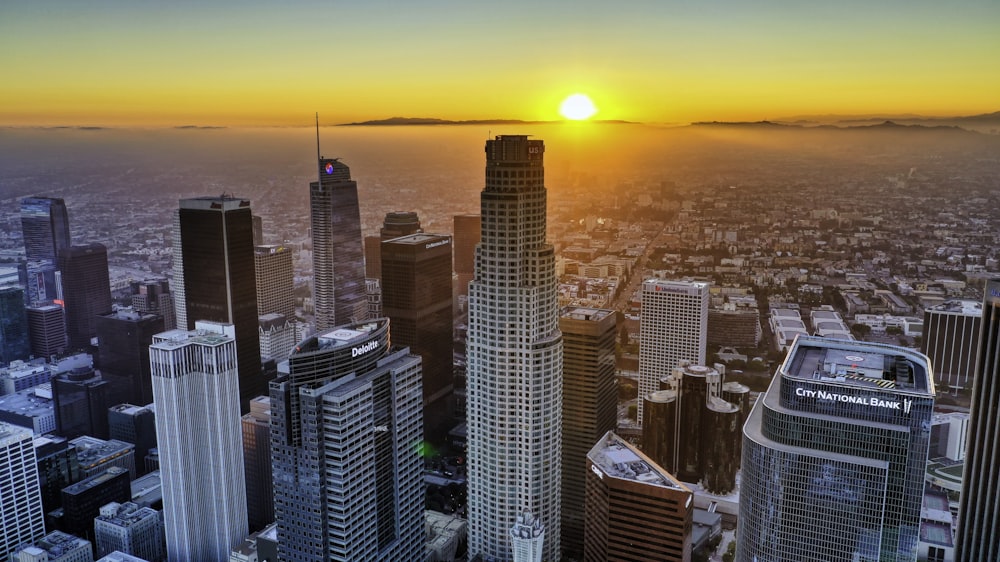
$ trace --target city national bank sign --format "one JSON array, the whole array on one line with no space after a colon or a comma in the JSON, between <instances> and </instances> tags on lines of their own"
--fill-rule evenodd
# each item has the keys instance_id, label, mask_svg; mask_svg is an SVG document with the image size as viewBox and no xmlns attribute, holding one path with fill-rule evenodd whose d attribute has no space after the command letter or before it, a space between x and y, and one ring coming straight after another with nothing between
<instances>
[{"instance_id":1,"label":"city national bank sign","mask_svg":"<svg viewBox=\"0 0 1000 562\"><path fill-rule=\"evenodd\" d=\"M912 407L913 401L909 399L895 400L888 400L873 396L857 396L853 395L836 393L823 390L814 390L797 387L795 391L796 396L807 398L813 398L817 400L853 404L875 408L879 408L900 411L908 415Z\"/></svg>"}]
</instances>

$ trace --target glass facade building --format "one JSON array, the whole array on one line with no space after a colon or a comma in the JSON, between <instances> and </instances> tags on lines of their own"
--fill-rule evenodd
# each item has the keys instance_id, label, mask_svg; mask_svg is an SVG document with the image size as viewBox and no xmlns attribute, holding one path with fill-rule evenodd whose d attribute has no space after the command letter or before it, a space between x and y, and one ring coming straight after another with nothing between
<instances>
[{"instance_id":1,"label":"glass facade building","mask_svg":"<svg viewBox=\"0 0 1000 562\"><path fill-rule=\"evenodd\" d=\"M69 248L71 243L67 208L62 198L37 197L25 197L21 202L21 220L26 259L30 261L38 260L54 263L62 250Z\"/></svg>"},{"instance_id":2,"label":"glass facade building","mask_svg":"<svg viewBox=\"0 0 1000 562\"><path fill-rule=\"evenodd\" d=\"M421 360L404 348L389 346L389 321L381 319L333 329L302 341L279 368L279 377L270 384L271 412L271 450L274 506L280 559L302 561L375 561L420 560L424 557L423 464L417 449L422 437Z\"/></svg>"},{"instance_id":3,"label":"glass facade building","mask_svg":"<svg viewBox=\"0 0 1000 562\"><path fill-rule=\"evenodd\" d=\"M737 535L737 561L915 561L919 537L920 517L935 392L932 373L927 356L898 346L798 336L765 395L759 399L744 427L741 496Z\"/></svg>"},{"instance_id":4,"label":"glass facade building","mask_svg":"<svg viewBox=\"0 0 1000 562\"><path fill-rule=\"evenodd\" d=\"M15 360L27 360L31 352L31 348L28 333L28 325L24 299L24 290L18 287L1 287L0 292L0 365L6 365Z\"/></svg>"},{"instance_id":5,"label":"glass facade building","mask_svg":"<svg viewBox=\"0 0 1000 562\"><path fill-rule=\"evenodd\" d=\"M74 349L89 349L92 338L97 335L97 315L106 314L112 311L110 280L106 246L96 243L74 246L62 251L59 256L59 269L62 274L62 283L68 346Z\"/></svg>"}]
</instances>

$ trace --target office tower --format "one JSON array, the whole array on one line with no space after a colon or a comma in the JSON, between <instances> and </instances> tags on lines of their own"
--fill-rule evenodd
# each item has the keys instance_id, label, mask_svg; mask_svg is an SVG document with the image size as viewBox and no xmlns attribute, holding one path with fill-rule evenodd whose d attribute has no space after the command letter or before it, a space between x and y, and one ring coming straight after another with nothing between
<instances>
[{"instance_id":1,"label":"office tower","mask_svg":"<svg viewBox=\"0 0 1000 562\"><path fill-rule=\"evenodd\" d=\"M92 338L96 336L96 315L111 313L112 307L110 284L106 247L101 244L93 243L87 245L73 246L61 252L59 258L59 269L62 274L62 282L67 334L69 347L75 349L89 349Z\"/></svg>"},{"instance_id":2,"label":"office tower","mask_svg":"<svg viewBox=\"0 0 1000 562\"><path fill-rule=\"evenodd\" d=\"M303 340L288 359L287 370L270 384L272 465L279 559L300 561L419 560L424 559L424 506L423 463L417 449L422 437L420 376L420 359L405 348L389 347L389 321L383 320L347 325Z\"/></svg>"},{"instance_id":3,"label":"office tower","mask_svg":"<svg viewBox=\"0 0 1000 562\"><path fill-rule=\"evenodd\" d=\"M799 335L775 374L767 393L758 399L744 427L740 509L737 530L737 560L799 561L888 560L915 560L916 556L935 388L926 356L898 346Z\"/></svg>"},{"instance_id":4,"label":"office tower","mask_svg":"<svg viewBox=\"0 0 1000 562\"><path fill-rule=\"evenodd\" d=\"M295 307L293 259L292 251L285 246L271 245L254 247L254 261L256 281L258 315L262 316L273 313L283 314L288 320L294 320L296 311Z\"/></svg>"},{"instance_id":5,"label":"office tower","mask_svg":"<svg viewBox=\"0 0 1000 562\"><path fill-rule=\"evenodd\" d=\"M252 216L252 220L253 242L255 246L260 246L264 244L263 239L263 221L262 217L254 215Z\"/></svg>"},{"instance_id":6,"label":"office tower","mask_svg":"<svg viewBox=\"0 0 1000 562\"><path fill-rule=\"evenodd\" d=\"M176 328L188 329L186 297L184 285L184 255L182 241L181 212L179 207L173 214L173 226L171 230L171 272L172 276L170 281L171 293L174 304Z\"/></svg>"},{"instance_id":7,"label":"office tower","mask_svg":"<svg viewBox=\"0 0 1000 562\"><path fill-rule=\"evenodd\" d=\"M939 390L971 393L976 365L977 352L980 341L980 330L983 307L981 303L969 300L950 300L925 309L923 335L921 343L921 352L926 354L931 360L936 385Z\"/></svg>"},{"instance_id":8,"label":"office tower","mask_svg":"<svg viewBox=\"0 0 1000 562\"><path fill-rule=\"evenodd\" d=\"M134 479L136 475L134 445L127 442L115 439L104 440L89 436L81 436L69 442L76 447L78 464L82 475L88 477L103 473L107 468L115 466L128 471L130 479Z\"/></svg>"},{"instance_id":9,"label":"office tower","mask_svg":"<svg viewBox=\"0 0 1000 562\"><path fill-rule=\"evenodd\" d=\"M237 369L238 355L236 330L233 325L198 321L194 331L176 330L156 335L150 349L158 447L160 462L168 558L172 561L228 561L229 552L247 535L246 504L240 426L240 381Z\"/></svg>"},{"instance_id":10,"label":"office tower","mask_svg":"<svg viewBox=\"0 0 1000 562\"><path fill-rule=\"evenodd\" d=\"M20 545L11 555L10 562L93 562L92 545L90 541L59 531L54 531L37 540Z\"/></svg>"},{"instance_id":11,"label":"office tower","mask_svg":"<svg viewBox=\"0 0 1000 562\"><path fill-rule=\"evenodd\" d=\"M58 434L69 439L87 435L103 439L108 438L108 429L107 410L113 403L110 384L91 368L76 368L56 376L51 382L57 429Z\"/></svg>"},{"instance_id":12,"label":"office tower","mask_svg":"<svg viewBox=\"0 0 1000 562\"><path fill-rule=\"evenodd\" d=\"M130 479L128 470L115 466L110 466L101 472L64 488L62 492L63 513L60 524L61 530L90 540L94 540L94 518L99 515L101 506L111 502L127 503L131 497Z\"/></svg>"},{"instance_id":13,"label":"office tower","mask_svg":"<svg viewBox=\"0 0 1000 562\"><path fill-rule=\"evenodd\" d=\"M36 196L24 198L21 202L21 215L22 229L26 258L30 261L35 260L46 261L52 264L56 262L62 250L69 248L71 244L67 209L63 199Z\"/></svg>"},{"instance_id":14,"label":"office tower","mask_svg":"<svg viewBox=\"0 0 1000 562\"><path fill-rule=\"evenodd\" d=\"M77 482L84 477L79 467L76 448L65 438L53 435L35 437L34 445L37 461L38 478L43 512L48 513L62 506L62 489L69 485Z\"/></svg>"},{"instance_id":15,"label":"office tower","mask_svg":"<svg viewBox=\"0 0 1000 562\"><path fill-rule=\"evenodd\" d=\"M166 554L163 525L158 512L148 507L141 507L131 502L120 503L112 502L101 506L98 517L94 519L95 544L98 556L106 556L115 550L140 557L150 562L166 562Z\"/></svg>"},{"instance_id":16,"label":"office tower","mask_svg":"<svg viewBox=\"0 0 1000 562\"><path fill-rule=\"evenodd\" d=\"M24 300L24 290L19 287L0 287L0 365L6 365L15 360L28 360L30 353L30 343L28 335L28 326Z\"/></svg>"},{"instance_id":17,"label":"office tower","mask_svg":"<svg viewBox=\"0 0 1000 562\"><path fill-rule=\"evenodd\" d=\"M64 315L64 309L60 306L53 304L41 304L28 307L26 311L31 354L37 357L47 358L63 353L67 346L66 331Z\"/></svg>"},{"instance_id":18,"label":"office tower","mask_svg":"<svg viewBox=\"0 0 1000 562\"><path fill-rule=\"evenodd\" d=\"M243 447L243 451L249 530L254 531L261 529L275 520L274 514L273 485L271 463L270 432L270 399L265 395L252 400L250 404L250 412L241 417Z\"/></svg>"},{"instance_id":19,"label":"office tower","mask_svg":"<svg viewBox=\"0 0 1000 562\"><path fill-rule=\"evenodd\" d=\"M456 299L468 296L468 283L474 278L475 270L475 258L476 248L481 239L481 215L456 215L453 220L454 242L454 270L456 274L457 284L455 295Z\"/></svg>"},{"instance_id":20,"label":"office tower","mask_svg":"<svg viewBox=\"0 0 1000 562\"><path fill-rule=\"evenodd\" d=\"M651 279L642 283L642 304L640 318L639 371L639 385L638 394L640 398L658 390L659 380L669 375L682 359L698 365L705 365L709 292L709 283ZM638 404L637 423L643 424L643 404L641 398Z\"/></svg>"},{"instance_id":21,"label":"office tower","mask_svg":"<svg viewBox=\"0 0 1000 562\"><path fill-rule=\"evenodd\" d=\"M260 348L260 353L262 360L284 360L296 343L295 334L295 325L282 314L272 313L258 316L258 336Z\"/></svg>"},{"instance_id":22,"label":"office tower","mask_svg":"<svg viewBox=\"0 0 1000 562\"><path fill-rule=\"evenodd\" d=\"M519 515L526 510L539 520L546 533L544 560L556 560L560 556L562 385L563 354L557 303L554 250L546 241L546 192L543 169L544 142L521 135L502 135L486 142L485 186L481 194L482 240L477 250L475 279L469 284L469 318L467 342L469 553L499 560L511 560L509 532Z\"/></svg>"},{"instance_id":23,"label":"office tower","mask_svg":"<svg viewBox=\"0 0 1000 562\"><path fill-rule=\"evenodd\" d=\"M382 302L382 289L380 279L366 278L366 293L368 305L368 319L375 319L383 317Z\"/></svg>"},{"instance_id":24,"label":"office tower","mask_svg":"<svg viewBox=\"0 0 1000 562\"><path fill-rule=\"evenodd\" d=\"M109 382L112 394L109 405L125 402L139 404L147 404L152 402L152 391L149 361L149 346L154 335L165 330L164 320L161 316L126 310L120 310L96 317L96 330L99 343L98 350L98 361L102 377Z\"/></svg>"},{"instance_id":25,"label":"office tower","mask_svg":"<svg viewBox=\"0 0 1000 562\"><path fill-rule=\"evenodd\" d=\"M449 236L422 233L408 235L382 242L382 313L390 319L392 340L395 345L410 347L411 352L422 356L424 414L425 426L429 428L437 424L431 408L425 407L449 395L453 384L451 273L451 240ZM438 405L435 410L443 413L448 410Z\"/></svg>"},{"instance_id":26,"label":"office tower","mask_svg":"<svg viewBox=\"0 0 1000 562\"><path fill-rule=\"evenodd\" d=\"M181 253L181 272L175 272L174 287L183 286L183 299L178 299L178 327L183 330L193 330L197 321L204 320L234 325L241 412L248 412L250 399L265 393L266 385L262 375L258 330L257 293L255 278L250 200L224 196L181 199L178 213ZM181 322L180 306L184 308L184 323Z\"/></svg>"},{"instance_id":27,"label":"office tower","mask_svg":"<svg viewBox=\"0 0 1000 562\"><path fill-rule=\"evenodd\" d=\"M154 412L148 408L125 403L112 406L108 411L109 439L134 444L135 469L137 474L142 475L146 472L143 460L152 448L157 447L155 416Z\"/></svg>"},{"instance_id":28,"label":"office tower","mask_svg":"<svg viewBox=\"0 0 1000 562\"><path fill-rule=\"evenodd\" d=\"M27 304L32 305L62 299L62 290L57 279L57 272L56 265L58 260L30 260L25 263L25 286L27 290Z\"/></svg>"},{"instance_id":29,"label":"office tower","mask_svg":"<svg viewBox=\"0 0 1000 562\"><path fill-rule=\"evenodd\" d=\"M569 307L561 311L559 324L563 337L563 411L562 498L561 544L564 556L579 557L583 550L585 488L584 484L587 454L604 434L615 429L617 421L617 392L615 354L617 331L617 315L615 311L580 307Z\"/></svg>"},{"instance_id":30,"label":"office tower","mask_svg":"<svg viewBox=\"0 0 1000 562\"><path fill-rule=\"evenodd\" d=\"M32 430L0 421L0 464L7 472L0 486L0 554L0 560L4 560L20 544L40 538L45 533L44 522Z\"/></svg>"},{"instance_id":31,"label":"office tower","mask_svg":"<svg viewBox=\"0 0 1000 562\"><path fill-rule=\"evenodd\" d=\"M158 315L163 317L164 326L163 331L170 330L177 328L177 321L173 296L170 291L169 282L165 279L153 279L140 282L132 282L130 286L132 297L132 308L137 312L141 313Z\"/></svg>"},{"instance_id":32,"label":"office tower","mask_svg":"<svg viewBox=\"0 0 1000 562\"><path fill-rule=\"evenodd\" d=\"M417 213L408 211L395 211L386 214L378 237L365 237L365 250L366 278L382 279L382 263L380 243L397 238L423 232Z\"/></svg>"},{"instance_id":33,"label":"office tower","mask_svg":"<svg viewBox=\"0 0 1000 562\"><path fill-rule=\"evenodd\" d=\"M707 344L714 346L725 346L747 348L756 348L760 342L762 334L759 312L756 306L737 306L733 303L727 302L720 308L713 308L708 311L707 324Z\"/></svg>"},{"instance_id":34,"label":"office tower","mask_svg":"<svg viewBox=\"0 0 1000 562\"><path fill-rule=\"evenodd\" d=\"M319 181L310 183L310 208L313 254L313 298L315 310L315 332L323 332L338 325L361 320L367 317L367 306L365 290L365 272L359 207L356 182L351 180L349 168L337 159L327 159L321 157L319 161Z\"/></svg>"},{"instance_id":35,"label":"office tower","mask_svg":"<svg viewBox=\"0 0 1000 562\"><path fill-rule=\"evenodd\" d=\"M608 432L588 453L586 468L586 529L583 561L588 562L602 562L610 560L690 561L691 541L693 502L692 491L636 448L612 432Z\"/></svg>"},{"instance_id":36,"label":"office tower","mask_svg":"<svg viewBox=\"0 0 1000 562\"><path fill-rule=\"evenodd\" d=\"M969 430L956 539L956 560L1000 560L1000 490L997 486L1000 463L1000 420L997 413L1000 408L1000 279L993 278L987 281L985 290L975 372L972 383L973 388Z\"/></svg>"}]
</instances>

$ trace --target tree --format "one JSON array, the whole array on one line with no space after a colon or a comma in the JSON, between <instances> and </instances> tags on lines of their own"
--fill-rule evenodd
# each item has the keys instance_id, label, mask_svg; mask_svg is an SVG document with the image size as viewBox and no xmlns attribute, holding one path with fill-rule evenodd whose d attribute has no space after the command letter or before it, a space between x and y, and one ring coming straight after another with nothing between
<instances>
[{"instance_id":1,"label":"tree","mask_svg":"<svg viewBox=\"0 0 1000 562\"><path fill-rule=\"evenodd\" d=\"M727 548L725 552L722 556L723 562L734 562L736 557L736 544L735 539L729 543Z\"/></svg>"},{"instance_id":2,"label":"tree","mask_svg":"<svg viewBox=\"0 0 1000 562\"><path fill-rule=\"evenodd\" d=\"M851 326L851 331L857 338L862 340L869 335L871 331L871 327L865 324L856 323Z\"/></svg>"}]
</instances>

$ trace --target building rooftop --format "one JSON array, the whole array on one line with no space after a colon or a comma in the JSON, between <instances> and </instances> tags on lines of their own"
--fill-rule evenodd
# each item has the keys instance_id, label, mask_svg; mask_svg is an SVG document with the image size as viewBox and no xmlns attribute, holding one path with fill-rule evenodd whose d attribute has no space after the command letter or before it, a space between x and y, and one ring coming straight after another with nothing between
<instances>
[{"instance_id":1,"label":"building rooftop","mask_svg":"<svg viewBox=\"0 0 1000 562\"><path fill-rule=\"evenodd\" d=\"M0 421L0 446L5 446L8 442L19 441L25 438L26 434L30 437L34 433L29 429L19 426Z\"/></svg>"},{"instance_id":2,"label":"building rooftop","mask_svg":"<svg viewBox=\"0 0 1000 562\"><path fill-rule=\"evenodd\" d=\"M978 317L982 316L982 302L978 301L963 299L951 299L925 309L928 312Z\"/></svg>"},{"instance_id":3,"label":"building rooftop","mask_svg":"<svg viewBox=\"0 0 1000 562\"><path fill-rule=\"evenodd\" d=\"M85 435L72 440L71 443L76 446L77 450L79 463L82 468L91 468L105 462L110 459L126 454L135 449L134 445L120 440L112 439L107 441L90 436Z\"/></svg>"},{"instance_id":4,"label":"building rooftop","mask_svg":"<svg viewBox=\"0 0 1000 562\"><path fill-rule=\"evenodd\" d=\"M145 411L149 411L149 409L143 406L138 406L130 404L124 403L110 407L108 411L113 411L118 413L122 413L133 416Z\"/></svg>"},{"instance_id":5,"label":"building rooftop","mask_svg":"<svg viewBox=\"0 0 1000 562\"><path fill-rule=\"evenodd\" d=\"M950 526L945 524L925 521L921 521L920 526L920 538L921 542L925 542L931 544L949 547L955 546L954 545Z\"/></svg>"},{"instance_id":6,"label":"building rooftop","mask_svg":"<svg viewBox=\"0 0 1000 562\"><path fill-rule=\"evenodd\" d=\"M615 310L602 309L587 307L575 307L571 306L563 309L561 313L561 317L578 320L594 321L598 321L603 319L610 315L615 314Z\"/></svg>"},{"instance_id":7,"label":"building rooftop","mask_svg":"<svg viewBox=\"0 0 1000 562\"><path fill-rule=\"evenodd\" d=\"M63 492L69 494L79 494L93 488L101 485L123 473L127 473L129 470L115 466L110 466L104 472L87 478L64 488Z\"/></svg>"},{"instance_id":8,"label":"building rooftop","mask_svg":"<svg viewBox=\"0 0 1000 562\"><path fill-rule=\"evenodd\" d=\"M116 550L97 560L94 562L149 562L144 559Z\"/></svg>"},{"instance_id":9,"label":"building rooftop","mask_svg":"<svg viewBox=\"0 0 1000 562\"><path fill-rule=\"evenodd\" d=\"M386 320L377 320L363 324L355 324L351 328L343 327L337 328L317 336L317 342L319 349L344 346L357 342L370 336L371 332L376 331Z\"/></svg>"},{"instance_id":10,"label":"building rooftop","mask_svg":"<svg viewBox=\"0 0 1000 562\"><path fill-rule=\"evenodd\" d=\"M39 387L23 390L16 393L0 396L0 410L18 414L29 417L39 417L49 415L54 415L54 405L50 397L51 393L47 398L43 389L39 395Z\"/></svg>"},{"instance_id":11,"label":"building rooftop","mask_svg":"<svg viewBox=\"0 0 1000 562\"><path fill-rule=\"evenodd\" d=\"M906 348L883 344L805 336L799 336L794 342L780 371L784 377L825 382L836 382L842 385L875 389L906 391L934 397L934 387L927 356Z\"/></svg>"},{"instance_id":12,"label":"building rooftop","mask_svg":"<svg viewBox=\"0 0 1000 562\"><path fill-rule=\"evenodd\" d=\"M171 350L177 349L192 343L209 346L216 346L225 344L235 339L224 332L235 330L231 324L211 322L199 320L196 324L196 329L191 331L182 329L170 330L154 335L152 345L158 349Z\"/></svg>"},{"instance_id":13,"label":"building rooftop","mask_svg":"<svg viewBox=\"0 0 1000 562\"><path fill-rule=\"evenodd\" d=\"M24 545L20 549L33 556L40 556L47 553L48 558L57 558L63 556L72 550L85 546L89 549L91 543L81 538L59 531L53 531L40 539L31 545Z\"/></svg>"},{"instance_id":14,"label":"building rooftop","mask_svg":"<svg viewBox=\"0 0 1000 562\"><path fill-rule=\"evenodd\" d=\"M111 502L101 507L99 516L96 518L121 527L129 527L136 523L147 519L150 517L158 517L158 513L154 510L148 507L141 507L135 503L129 502L122 504L115 502Z\"/></svg>"},{"instance_id":15,"label":"building rooftop","mask_svg":"<svg viewBox=\"0 0 1000 562\"><path fill-rule=\"evenodd\" d=\"M588 457L595 466L610 477L641 482L645 484L680 490L689 491L684 485L629 443L612 432L608 432L588 453Z\"/></svg>"},{"instance_id":16,"label":"building rooftop","mask_svg":"<svg viewBox=\"0 0 1000 562\"><path fill-rule=\"evenodd\" d=\"M395 244L418 245L428 243L433 243L437 245L445 245L451 242L450 237L446 235L429 233L416 233L386 240Z\"/></svg>"},{"instance_id":17,"label":"building rooftop","mask_svg":"<svg viewBox=\"0 0 1000 562\"><path fill-rule=\"evenodd\" d=\"M135 479L131 483L131 496L132 502L142 506L151 506L162 500L162 484L159 470L154 470L145 475Z\"/></svg>"}]
</instances>

